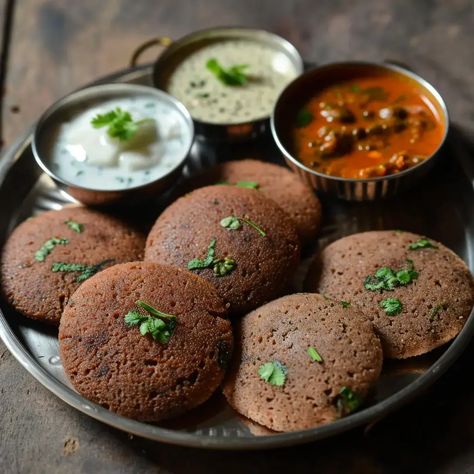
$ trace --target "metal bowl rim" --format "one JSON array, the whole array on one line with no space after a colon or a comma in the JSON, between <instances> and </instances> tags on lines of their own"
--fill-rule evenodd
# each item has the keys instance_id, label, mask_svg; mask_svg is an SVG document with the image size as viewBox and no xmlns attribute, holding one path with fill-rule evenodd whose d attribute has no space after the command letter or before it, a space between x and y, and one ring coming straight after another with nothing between
<instances>
[{"instance_id":1,"label":"metal bowl rim","mask_svg":"<svg viewBox=\"0 0 474 474\"><path fill-rule=\"evenodd\" d=\"M370 183L391 180L400 178L414 172L430 161L436 156L446 140L449 131L450 121L448 110L445 102L441 95L432 84L416 73L408 69L398 65L390 63L363 61L344 61L340 62L333 62L312 68L297 77L285 87L277 99L272 113L270 119L270 126L272 135L279 149L283 154L285 158L299 168L312 175L324 179L336 182L348 183ZM283 144L278 135L276 124L275 113L280 102L291 87L296 87L297 83L307 77L327 69L342 67L346 66L358 66L377 67L396 72L409 77L431 93L437 102L444 116L445 126L444 134L437 147L428 158L417 164L409 168L398 173L393 173L386 176L359 179L328 175L309 168L292 155Z\"/></svg>"},{"instance_id":2,"label":"metal bowl rim","mask_svg":"<svg viewBox=\"0 0 474 474\"><path fill-rule=\"evenodd\" d=\"M72 92L60 98L47 108L45 112L41 115L34 128L31 144L32 151L36 162L41 169L50 177L54 180L66 186L73 188L91 192L104 194L111 193L126 193L132 191L138 191L164 180L179 168L186 161L194 141L195 136L194 125L191 115L185 106L177 99L164 91L148 86L126 83L104 83L100 84L88 86ZM72 103L75 107L82 99L87 100L96 98L99 103L101 98L106 99L108 93L113 94L114 91L118 93L122 92L126 95L138 95L142 93L150 94L168 102L171 105L176 108L184 119L190 133L190 139L184 154L173 167L163 175L155 179L142 184L125 188L104 189L85 187L61 178L48 167L41 156L38 145L45 122L59 112L66 110Z\"/></svg>"},{"instance_id":3,"label":"metal bowl rim","mask_svg":"<svg viewBox=\"0 0 474 474\"><path fill-rule=\"evenodd\" d=\"M198 30L181 37L170 45L156 60L153 64L152 77L153 85L160 90L164 90L157 83L156 78L158 75L157 71L164 61L182 47L204 39L206 34L213 33L219 33L244 32L248 34L262 34L275 40L275 44L284 45L280 49L297 61L297 74L294 80L298 78L304 71L304 62L302 57L297 48L288 40L282 36L264 29L256 28L245 26L218 26ZM252 125L270 120L272 113L250 120L234 123L225 123L207 122L193 117L194 122L201 126L208 127L224 128L231 127L239 127L247 125Z\"/></svg>"}]
</instances>

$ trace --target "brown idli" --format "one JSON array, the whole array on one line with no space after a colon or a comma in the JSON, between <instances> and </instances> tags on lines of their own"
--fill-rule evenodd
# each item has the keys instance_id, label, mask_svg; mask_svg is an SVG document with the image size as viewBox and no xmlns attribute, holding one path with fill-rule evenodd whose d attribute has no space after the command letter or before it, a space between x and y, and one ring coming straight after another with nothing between
<instances>
[{"instance_id":1,"label":"brown idli","mask_svg":"<svg viewBox=\"0 0 474 474\"><path fill-rule=\"evenodd\" d=\"M211 185L222 182L232 184L242 183L242 185L257 185L257 189L267 197L275 201L293 220L302 243L306 244L314 242L315 237L320 227L321 215L321 204L311 187L302 181L297 175L287 168L271 163L250 159L245 159L222 163L209 170L202 175L192 179L192 187Z\"/></svg>"},{"instance_id":2,"label":"brown idli","mask_svg":"<svg viewBox=\"0 0 474 474\"><path fill-rule=\"evenodd\" d=\"M225 258L233 260L232 269L224 275L216 273L217 269L213 264L206 268L191 270L213 283L233 314L246 312L282 294L287 290L299 260L299 240L293 223L286 213L273 201L265 197L259 191L230 186L210 186L195 190L174 202L161 214L148 236L145 252L145 261L153 261L188 269L189 262L195 259L206 260L211 242L215 245L215 257L223 264ZM247 222L239 221L240 228L232 230L221 225L222 219L231 216L243 217ZM248 221L264 231L264 236Z\"/></svg>"},{"instance_id":3,"label":"brown idli","mask_svg":"<svg viewBox=\"0 0 474 474\"><path fill-rule=\"evenodd\" d=\"M88 399L124 416L143 421L156 421L178 415L206 401L221 383L232 348L232 330L222 301L213 287L202 278L177 268L150 263L137 262L117 265L107 269L88 280L74 293L65 309L59 328L60 355L67 375L78 392ZM150 334L142 335L138 325L128 325L124 320L128 312L137 310L136 300L142 300L156 309L175 317L175 327L166 343L158 341Z\"/></svg>"},{"instance_id":4,"label":"brown idli","mask_svg":"<svg viewBox=\"0 0 474 474\"><path fill-rule=\"evenodd\" d=\"M224 383L224 393L230 405L241 414L275 431L293 431L311 428L334 421L358 408L380 375L383 357L380 343L368 318L354 308L345 307L318 294L301 293L282 297L255 310L243 317L237 324L235 338L235 350L234 363ZM283 384L281 379L265 380L262 366L272 362L281 365L286 373Z\"/></svg>"},{"instance_id":5,"label":"brown idli","mask_svg":"<svg viewBox=\"0 0 474 474\"><path fill-rule=\"evenodd\" d=\"M108 266L118 263L143 259L145 236L117 218L100 212L82 207L68 207L61 210L46 212L23 222L10 235L1 255L1 291L5 299L19 312L28 317L48 323L58 324L64 307L72 294L87 277Z\"/></svg>"},{"instance_id":6,"label":"brown idli","mask_svg":"<svg viewBox=\"0 0 474 474\"><path fill-rule=\"evenodd\" d=\"M474 303L474 288L473 279L466 265L457 255L440 243L413 233L396 231L373 231L351 235L336 241L325 248L310 268L305 285L307 290L321 293L336 299L348 301L357 306L372 320L381 339L385 357L400 359L424 354L444 344L454 338L464 326ZM371 290L366 287L376 289L379 285L391 287L384 279L394 278L387 268L395 273L401 270L405 284L394 283L395 288ZM410 271L418 274L412 278L405 278ZM379 279L376 275L377 271L381 271Z\"/></svg>"}]
</instances>

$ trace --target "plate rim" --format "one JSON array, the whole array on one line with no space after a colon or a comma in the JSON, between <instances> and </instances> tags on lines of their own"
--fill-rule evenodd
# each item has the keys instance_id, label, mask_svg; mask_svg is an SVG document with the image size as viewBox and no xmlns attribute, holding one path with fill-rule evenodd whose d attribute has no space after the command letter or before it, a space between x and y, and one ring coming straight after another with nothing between
<instances>
[{"instance_id":1,"label":"plate rim","mask_svg":"<svg viewBox=\"0 0 474 474\"><path fill-rule=\"evenodd\" d=\"M155 425L137 421L121 416L87 400L78 393L55 378L34 359L15 334L1 308L0 309L0 337L9 351L25 370L47 389L68 405L87 415L112 427L144 438L169 444L189 447L222 450L252 450L267 449L290 446L320 440L355 428L386 416L412 400L439 379L463 352L469 343L474 333L474 309L470 314L462 330L445 351L423 374L400 390L372 406L363 409L353 414L322 426L293 432L251 437L219 437L197 434L165 428ZM0 187L11 168L31 143L34 124L16 140L0 157ZM151 73L152 65L147 64L121 70L105 76L85 86L120 80L129 75L145 74L147 70ZM473 180L465 168L463 172L471 181Z\"/></svg>"}]
</instances>

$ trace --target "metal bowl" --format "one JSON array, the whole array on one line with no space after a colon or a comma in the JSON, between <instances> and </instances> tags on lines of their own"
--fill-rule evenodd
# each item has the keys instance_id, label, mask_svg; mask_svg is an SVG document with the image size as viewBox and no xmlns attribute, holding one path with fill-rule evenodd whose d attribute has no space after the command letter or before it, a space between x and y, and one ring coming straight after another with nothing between
<instances>
[{"instance_id":1,"label":"metal bowl","mask_svg":"<svg viewBox=\"0 0 474 474\"><path fill-rule=\"evenodd\" d=\"M316 190L331 196L351 201L372 201L377 199L391 197L414 184L431 169L440 154L448 132L449 124L448 112L444 101L441 96L433 86L421 77L406 68L393 64L362 62L344 62L330 64L312 69L297 78L285 88L278 99L271 118L271 128L273 136L288 165ZM398 173L386 176L363 179L352 179L327 175L314 170L304 165L292 154L291 150L289 133L291 129L289 118L294 116L298 107L311 96L312 92L324 83L354 76L366 70L374 70L374 68L395 72L416 82L430 99L435 106L444 124L445 129L443 137L438 147L430 157L416 165Z\"/></svg>"},{"instance_id":2,"label":"metal bowl","mask_svg":"<svg viewBox=\"0 0 474 474\"><path fill-rule=\"evenodd\" d=\"M237 39L252 40L270 46L276 51L285 55L290 61L298 75L302 73L304 69L303 60L295 47L285 39L277 35L264 30L239 27L218 27L194 32L171 44L160 56L154 64L153 73L153 82L156 87L166 91L169 78L178 64L182 62L184 58L201 48L212 43ZM218 124L194 119L196 136L200 139L233 142L245 141L255 138L268 129L270 116L240 123L226 124Z\"/></svg>"},{"instance_id":3,"label":"metal bowl","mask_svg":"<svg viewBox=\"0 0 474 474\"><path fill-rule=\"evenodd\" d=\"M186 108L176 99L168 94L150 87L131 84L105 84L79 90L68 95L56 102L42 115L35 128L32 143L32 151L37 163L45 173L51 177L59 188L78 201L91 206L108 206L118 204L133 204L166 191L174 185L179 177L192 145L194 136L194 130L192 118ZM55 139L59 127L77 112L102 101L127 96L138 96L146 95L165 102L176 110L182 118L188 130L188 142L184 148L186 152L177 157L176 164L164 175L157 179L141 185L124 188L108 190L95 189L81 186L76 183L70 182L60 177L51 169L49 157L51 149L51 141Z\"/></svg>"}]
</instances>

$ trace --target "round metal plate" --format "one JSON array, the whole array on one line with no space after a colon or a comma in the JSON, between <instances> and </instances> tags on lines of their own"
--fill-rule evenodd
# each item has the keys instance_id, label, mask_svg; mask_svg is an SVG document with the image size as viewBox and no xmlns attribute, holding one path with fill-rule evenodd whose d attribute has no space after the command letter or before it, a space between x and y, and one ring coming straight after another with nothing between
<instances>
[{"instance_id":1,"label":"round metal plate","mask_svg":"<svg viewBox=\"0 0 474 474\"><path fill-rule=\"evenodd\" d=\"M372 396L363 409L345 418L321 427L292 433L272 434L240 418L226 404L218 394L205 404L182 418L159 425L147 424L124 418L88 401L75 392L65 377L58 354L57 330L26 319L2 305L0 313L0 337L20 364L48 389L70 405L96 419L132 434L167 443L213 449L253 449L281 447L317 440L337 434L380 418L411 400L432 384L450 366L466 347L474 331L474 314L470 316L463 330L453 342L425 356L404 361L385 363L383 372ZM474 171L469 150L463 143L463 136L455 128L451 133L445 151L445 158L418 188L393 200L373 203L351 203L334 200L323 201L324 213L324 224L316 247L322 247L341 236L369 229L403 229L427 235L446 244L465 260L472 271L474 267ZM31 129L10 148L0 162L0 247L14 227L27 217L51 209L58 209L70 201L35 164L30 148ZM220 144L203 149L195 147L184 174L188 176L211 165L219 158L228 159L251 155L270 160L279 156L272 143L264 140L242 148ZM126 82L151 85L151 66L145 66L106 77L99 82Z\"/></svg>"}]
</instances>

